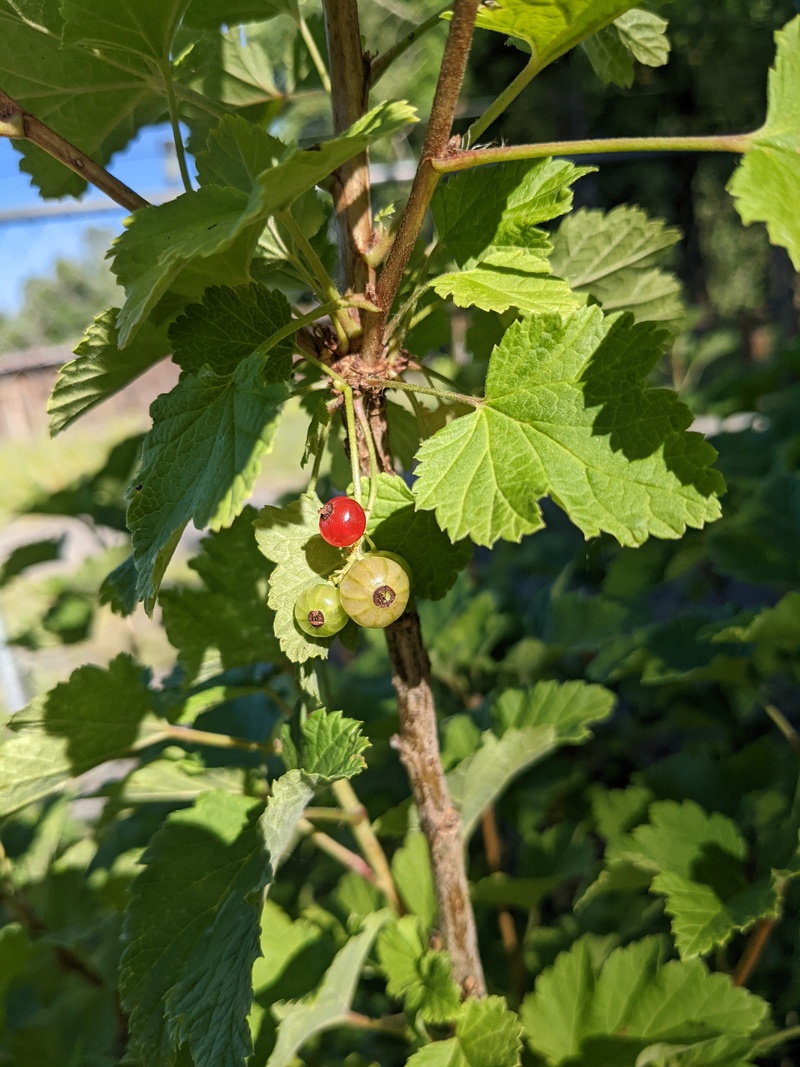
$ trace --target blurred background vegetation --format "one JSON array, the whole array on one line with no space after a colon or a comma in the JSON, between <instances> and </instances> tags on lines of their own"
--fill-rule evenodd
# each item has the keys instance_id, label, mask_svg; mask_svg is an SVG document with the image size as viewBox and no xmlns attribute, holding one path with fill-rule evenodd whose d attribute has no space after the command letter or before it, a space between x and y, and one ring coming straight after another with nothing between
<instances>
[{"instance_id":1,"label":"blurred background vegetation","mask_svg":"<svg viewBox=\"0 0 800 1067\"><path fill-rule=\"evenodd\" d=\"M124 624L92 606L98 581L124 550L124 489L136 462L136 441L147 425L149 401L172 382L147 379L53 443L46 436L45 398L57 369L98 309L119 302L119 293L103 255L113 234L75 219L84 232L82 253L75 259L57 258L49 272L26 282L20 307L0 318L0 385L18 396L31 393L20 433L8 426L0 442L0 471L6 490L0 509L0 560L32 538L59 542L51 559L4 569L0 600L30 696L86 660L104 661L116 641L132 648L152 628L143 620ZM680 389L698 415L759 411L769 391L790 387L798 372L799 289L786 253L769 245L763 226L743 227L724 188L736 161L726 155L651 154L592 160L599 169L576 185L576 205L606 209L628 201L682 229L685 239L674 251L672 265L682 282L688 314L658 373L659 380ZM671 0L647 6L668 19L672 51L666 67L638 67L631 89L601 85L581 48L558 62L531 85L487 133L486 140L511 142L625 135L736 132L758 127L765 113L767 71L774 53L773 33L795 13L793 0L722 0L712 5ZM259 57L258 77L264 87L278 85L278 69L286 62L291 88L303 92L294 104L253 103L252 117L271 122L279 136L309 144L330 130L327 99L306 53L296 47L293 23L279 18L268 23L269 35L253 31L251 45ZM524 54L497 34L477 32L457 125L463 131L525 63ZM420 40L378 85L380 97L410 96L424 115L435 87L444 24ZM269 461L256 502L263 503L300 484L299 460L306 426L297 412L285 420L274 457ZM363 5L363 34L367 47L380 52L409 30L411 5L374 0ZM464 314L458 312L444 327L423 332L418 339L444 358L470 338ZM374 157L389 165L411 159L425 132L420 125ZM402 199L408 184L390 177L373 190L376 211ZM177 561L171 580L190 580L185 553ZM436 0L413 5L417 19L438 9ZM325 44L321 18L309 22L321 47ZM150 651L158 658L159 638L150 637ZM60 542L59 529L73 534ZM330 259L331 244L319 250Z\"/></svg>"}]
</instances>

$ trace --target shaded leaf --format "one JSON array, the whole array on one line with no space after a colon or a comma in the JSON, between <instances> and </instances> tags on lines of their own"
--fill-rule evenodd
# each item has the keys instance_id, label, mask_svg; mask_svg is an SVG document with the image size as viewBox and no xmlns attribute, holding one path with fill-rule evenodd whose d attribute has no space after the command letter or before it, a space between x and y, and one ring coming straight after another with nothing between
<instances>
[{"instance_id":1,"label":"shaded leaf","mask_svg":"<svg viewBox=\"0 0 800 1067\"><path fill-rule=\"evenodd\" d=\"M638 8L632 8L582 43L594 70L604 83L611 83L628 88L634 83L634 60L652 68L667 64L671 44L666 35L667 21L648 11Z\"/></svg>"},{"instance_id":2,"label":"shaded leaf","mask_svg":"<svg viewBox=\"0 0 800 1067\"><path fill-rule=\"evenodd\" d=\"M265 382L270 383L288 380L291 373L294 337L290 336L268 347L266 343L272 335L290 323L292 316L290 306L283 294L256 283L235 288L215 286L206 290L201 304L191 304L170 327L169 335L175 351L174 359L185 371L199 372L204 366L219 375L233 374L240 364L256 351L263 356L269 355L262 372Z\"/></svg>"},{"instance_id":3,"label":"shaded leaf","mask_svg":"<svg viewBox=\"0 0 800 1067\"><path fill-rule=\"evenodd\" d=\"M617 863L631 863L654 873L651 891L666 895L665 909L672 915L672 929L679 952L684 959L705 953L727 942L735 932L746 929L759 919L778 915L778 895L770 876L751 883L746 874L747 845L735 824L719 812L708 815L693 801L678 803L669 800L654 803L650 808L649 823L636 827L627 840L623 839L609 849L607 862L613 867Z\"/></svg>"},{"instance_id":4,"label":"shaded leaf","mask_svg":"<svg viewBox=\"0 0 800 1067\"><path fill-rule=\"evenodd\" d=\"M31 542L17 546L9 555L0 569L0 587L7 585L10 581L32 567L61 558L62 551L64 544L64 537Z\"/></svg>"},{"instance_id":5,"label":"shaded leaf","mask_svg":"<svg viewBox=\"0 0 800 1067\"><path fill-rule=\"evenodd\" d=\"M142 860L146 868L134 881L125 920L125 946L120 970L123 1004L129 1012L132 1046L151 1067L172 1067L178 1047L186 1042L197 1067L240 1067L252 1047L246 1021L252 997L250 969L259 951L259 908L256 894L268 880L268 868L252 818L253 799L217 792L201 795L193 808L173 812L153 838Z\"/></svg>"},{"instance_id":6,"label":"shaded leaf","mask_svg":"<svg viewBox=\"0 0 800 1067\"><path fill-rule=\"evenodd\" d=\"M144 440L139 480L143 488L131 496L128 519L137 574L137 595L149 605L158 593L162 555L176 535L190 519L200 529L208 525L215 529L230 523L241 510L259 472L263 455L271 447L276 430L279 410L288 393L283 385L264 386L261 377L263 358L255 353L239 365L231 378L220 378L207 373L185 376L175 389L152 404L153 427Z\"/></svg>"},{"instance_id":7,"label":"shaded leaf","mask_svg":"<svg viewBox=\"0 0 800 1067\"><path fill-rule=\"evenodd\" d=\"M70 779L108 760L128 754L135 743L160 733L160 724L154 713L147 672L122 653L104 669L94 666L84 666L73 672L69 680L56 686L47 697L38 700L11 718L5 725L14 732L0 745L0 814L4 815L57 791Z\"/></svg>"},{"instance_id":8,"label":"shaded leaf","mask_svg":"<svg viewBox=\"0 0 800 1067\"><path fill-rule=\"evenodd\" d=\"M273 635L274 617L267 604L267 583L271 568L256 546L252 526L256 511L248 505L229 528L213 532L202 540L200 553L188 565L202 577L203 588L173 588L163 591L160 596L164 625L171 644L178 650L178 658L189 681L196 677L210 650L216 650L223 669L280 659L280 649Z\"/></svg>"},{"instance_id":9,"label":"shaded leaf","mask_svg":"<svg viewBox=\"0 0 800 1067\"><path fill-rule=\"evenodd\" d=\"M589 1067L593 1064L633 1065L655 1062L644 1050L655 1050L662 1041L679 1047L673 1051L691 1053L694 1045L705 1059L681 1058L676 1062L736 1065L754 1043L746 1039L759 1028L768 1010L766 1003L743 989L734 987L726 974L709 974L700 960L662 962L665 948L659 938L647 938L616 950L606 957L592 937L581 938L537 979L534 992L525 998L520 1014L529 1046L551 1065L570 1063L570 1067ZM717 1059L709 1055L708 1043L718 1038ZM725 1047L735 1057L724 1058Z\"/></svg>"},{"instance_id":10,"label":"shaded leaf","mask_svg":"<svg viewBox=\"0 0 800 1067\"><path fill-rule=\"evenodd\" d=\"M437 910L437 902L430 861L430 855L427 842L423 833L418 831L408 834L403 844L392 856L391 865L392 875L399 894L409 911L420 918L427 931L435 925Z\"/></svg>"},{"instance_id":11,"label":"shaded leaf","mask_svg":"<svg viewBox=\"0 0 800 1067\"><path fill-rule=\"evenodd\" d=\"M607 312L622 310L630 311L637 321L673 322L682 316L683 308L680 298L680 285L675 275L660 268L665 252L680 239L680 230L665 226L661 220L651 219L637 206L621 205L607 212L583 209L572 213L561 225L553 239L554 251L551 261L554 271L569 281L572 289L600 303Z\"/></svg>"}]
</instances>

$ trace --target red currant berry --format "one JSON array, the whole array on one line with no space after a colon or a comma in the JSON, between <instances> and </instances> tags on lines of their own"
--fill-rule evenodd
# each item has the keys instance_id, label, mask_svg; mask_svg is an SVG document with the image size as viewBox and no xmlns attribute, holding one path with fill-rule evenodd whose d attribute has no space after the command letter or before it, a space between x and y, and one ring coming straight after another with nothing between
<instances>
[{"instance_id":1,"label":"red currant berry","mask_svg":"<svg viewBox=\"0 0 800 1067\"><path fill-rule=\"evenodd\" d=\"M360 504L349 497L339 496L331 499L320 511L319 527L321 535L326 542L337 547L351 547L363 537L366 526L366 516Z\"/></svg>"}]
</instances>

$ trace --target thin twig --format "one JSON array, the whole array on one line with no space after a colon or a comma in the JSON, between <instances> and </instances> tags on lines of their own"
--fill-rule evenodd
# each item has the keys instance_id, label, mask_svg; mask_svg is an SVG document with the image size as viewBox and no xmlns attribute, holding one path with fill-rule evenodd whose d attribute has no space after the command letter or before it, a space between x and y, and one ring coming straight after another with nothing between
<instances>
[{"instance_id":1,"label":"thin twig","mask_svg":"<svg viewBox=\"0 0 800 1067\"><path fill-rule=\"evenodd\" d=\"M304 814L305 818L312 821L335 822L341 824L351 824L356 822L359 816L357 814L345 812L341 808L317 807L305 807Z\"/></svg>"},{"instance_id":2,"label":"thin twig","mask_svg":"<svg viewBox=\"0 0 800 1067\"><path fill-rule=\"evenodd\" d=\"M345 813L351 817L353 833L363 853L374 873L376 887L382 891L393 910L399 915L403 915L405 911L396 889L390 868L382 847L373 830L366 810L359 800L349 780L343 779L333 783L333 793Z\"/></svg>"},{"instance_id":3,"label":"thin twig","mask_svg":"<svg viewBox=\"0 0 800 1067\"><path fill-rule=\"evenodd\" d=\"M344 1024L361 1029L374 1031L393 1036L404 1037L409 1033L407 1017L403 1014L376 1019L350 1010L342 1020Z\"/></svg>"},{"instance_id":4,"label":"thin twig","mask_svg":"<svg viewBox=\"0 0 800 1067\"><path fill-rule=\"evenodd\" d=\"M737 987L745 985L758 962L771 934L778 922L778 918L767 918L757 922L749 938L744 951L738 963L732 978L732 984Z\"/></svg>"},{"instance_id":5,"label":"thin twig","mask_svg":"<svg viewBox=\"0 0 800 1067\"><path fill-rule=\"evenodd\" d=\"M164 741L171 740L184 744L197 744L224 749L234 749L267 755L280 753L280 741L270 742L257 742L220 733L199 730L175 724L164 723L158 730L138 740L127 750L119 755L135 754Z\"/></svg>"},{"instance_id":6,"label":"thin twig","mask_svg":"<svg viewBox=\"0 0 800 1067\"><path fill-rule=\"evenodd\" d=\"M334 134L339 134L351 126L367 109L368 91L366 63L362 52L357 0L323 0L326 36L328 47L328 62L332 87L331 99ZM369 171L367 153L363 152L341 165L333 176L333 195L337 224L339 268L346 287L362 292L374 281L373 272L363 258L372 236L372 224Z\"/></svg>"},{"instance_id":7,"label":"thin twig","mask_svg":"<svg viewBox=\"0 0 800 1067\"><path fill-rule=\"evenodd\" d=\"M122 207L131 211L148 206L148 202L98 164L88 156L39 120L0 89L0 136L29 140L80 177L93 185Z\"/></svg>"},{"instance_id":8,"label":"thin twig","mask_svg":"<svg viewBox=\"0 0 800 1067\"><path fill-rule=\"evenodd\" d=\"M768 702L763 704L764 709L783 735L795 753L800 755L800 736L793 726L778 708Z\"/></svg>"},{"instance_id":9,"label":"thin twig","mask_svg":"<svg viewBox=\"0 0 800 1067\"><path fill-rule=\"evenodd\" d=\"M377 492L378 465L376 451L371 429L360 396L354 399L354 410L363 434L369 458L369 475L370 481L368 502L365 510L368 518L371 514L376 500Z\"/></svg>"},{"instance_id":10,"label":"thin twig","mask_svg":"<svg viewBox=\"0 0 800 1067\"><path fill-rule=\"evenodd\" d=\"M524 997L526 984L525 969L513 916L508 908L500 904L497 914L502 946L507 959L514 997L513 1006L518 1006ZM501 872L502 868L502 848L494 810L491 806L481 816L482 832L488 865L493 873Z\"/></svg>"},{"instance_id":11,"label":"thin twig","mask_svg":"<svg viewBox=\"0 0 800 1067\"><path fill-rule=\"evenodd\" d=\"M377 884L376 877L373 870L365 860L356 853L342 845L324 832L316 830L312 823L302 817L297 824L299 830L308 836L309 840L318 848L330 856L342 865L358 874L371 884Z\"/></svg>"},{"instance_id":12,"label":"thin twig","mask_svg":"<svg viewBox=\"0 0 800 1067\"><path fill-rule=\"evenodd\" d=\"M432 197L440 176L431 164L433 160L446 154L457 102L467 63L479 0L455 0L454 9L420 160L397 232L397 236L384 264L376 287L376 302L382 309L378 315L366 314L364 321L365 334L362 357L365 363L375 363L380 357L384 342L383 336L388 316L401 282L405 268L420 232Z\"/></svg>"},{"instance_id":13,"label":"thin twig","mask_svg":"<svg viewBox=\"0 0 800 1067\"><path fill-rule=\"evenodd\" d=\"M33 907L19 890L11 886L0 886L0 898L23 927L36 937L46 938L51 932ZM105 979L70 948L64 945L51 943L51 948L62 970L76 974L93 987L102 988L105 984Z\"/></svg>"}]
</instances>

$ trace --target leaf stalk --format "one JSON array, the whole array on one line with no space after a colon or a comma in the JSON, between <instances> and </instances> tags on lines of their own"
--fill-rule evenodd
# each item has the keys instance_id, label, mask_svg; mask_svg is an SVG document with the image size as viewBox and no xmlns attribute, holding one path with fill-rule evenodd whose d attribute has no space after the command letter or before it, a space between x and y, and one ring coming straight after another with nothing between
<instances>
[{"instance_id":1,"label":"leaf stalk","mask_svg":"<svg viewBox=\"0 0 800 1067\"><path fill-rule=\"evenodd\" d=\"M747 151L752 142L752 134L734 134L732 135L656 137L626 137L552 142L455 151L444 157L431 159L431 166L440 176L495 163L560 156L574 156L640 152L723 152L741 154Z\"/></svg>"},{"instance_id":2,"label":"leaf stalk","mask_svg":"<svg viewBox=\"0 0 800 1067\"><path fill-rule=\"evenodd\" d=\"M405 915L405 909L399 897L385 853L372 828L367 812L359 800L350 782L344 778L333 784L333 793L351 824L353 833L363 854L374 873L374 884L383 893L396 915Z\"/></svg>"}]
</instances>

